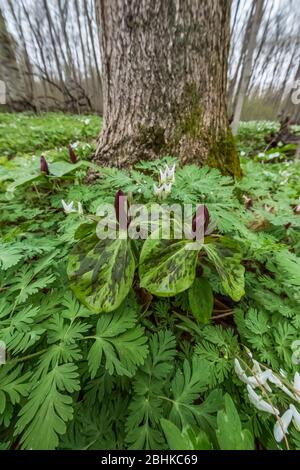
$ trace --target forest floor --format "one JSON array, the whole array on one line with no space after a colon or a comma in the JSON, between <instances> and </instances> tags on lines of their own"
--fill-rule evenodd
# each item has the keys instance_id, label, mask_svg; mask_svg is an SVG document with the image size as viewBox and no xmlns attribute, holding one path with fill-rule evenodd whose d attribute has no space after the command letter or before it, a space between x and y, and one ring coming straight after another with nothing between
<instances>
[{"instance_id":1,"label":"forest floor","mask_svg":"<svg viewBox=\"0 0 300 470\"><path fill-rule=\"evenodd\" d=\"M174 183L168 199L171 203L205 203L217 227L214 241L208 241L201 269L213 296L211 311L199 312L197 294L180 291L177 295L166 298L153 295L153 286L141 289L135 274L132 291L116 311L98 316L90 312L80 286L70 289L66 269L70 251L86 229L88 214L95 216L97 207L104 202L113 203L116 191L121 189L137 202L148 203L155 200L152 184L158 181L159 170L176 162L172 157L149 163L141 162L129 173L110 168L100 169L100 178L92 185L84 184L102 121L97 116L73 116L52 113L41 116L0 114L0 339L6 347L7 364L0 366L0 448L50 449L59 448L69 449L180 448L300 448L300 416L293 415L299 426L291 424L288 436L272 430L278 421L271 409L283 416L291 402L300 408L300 378L297 374L300 360L300 161L291 156L292 146L282 146L266 151L265 136L278 129L278 124L271 122L250 122L241 124L237 141L244 177L236 182L212 169L177 165ZM40 172L40 155L46 158L49 175ZM73 202L69 216L63 212L62 199L67 204ZM73 148L76 160L70 161L69 144ZM140 278L147 285L146 275L140 267ZM259 387L252 383L256 376L261 378Z\"/></svg>"}]
</instances>

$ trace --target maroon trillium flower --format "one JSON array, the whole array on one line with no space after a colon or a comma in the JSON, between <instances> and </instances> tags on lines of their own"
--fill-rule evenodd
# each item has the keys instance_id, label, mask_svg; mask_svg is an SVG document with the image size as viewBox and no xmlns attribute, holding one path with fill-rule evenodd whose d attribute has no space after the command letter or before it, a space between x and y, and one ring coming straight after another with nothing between
<instances>
[{"instance_id":1,"label":"maroon trillium flower","mask_svg":"<svg viewBox=\"0 0 300 470\"><path fill-rule=\"evenodd\" d=\"M49 170L47 162L44 156L42 155L40 158L40 171L48 175L49 175Z\"/></svg>"},{"instance_id":2,"label":"maroon trillium flower","mask_svg":"<svg viewBox=\"0 0 300 470\"><path fill-rule=\"evenodd\" d=\"M71 163L75 164L77 161L76 155L74 150L71 144L69 147L69 154Z\"/></svg>"},{"instance_id":3,"label":"maroon trillium flower","mask_svg":"<svg viewBox=\"0 0 300 470\"><path fill-rule=\"evenodd\" d=\"M197 209L192 222L192 227L193 233L196 233L196 230L203 227L203 234L204 236L206 232L209 224L210 218L209 212L207 207L204 205L200 205Z\"/></svg>"}]
</instances>

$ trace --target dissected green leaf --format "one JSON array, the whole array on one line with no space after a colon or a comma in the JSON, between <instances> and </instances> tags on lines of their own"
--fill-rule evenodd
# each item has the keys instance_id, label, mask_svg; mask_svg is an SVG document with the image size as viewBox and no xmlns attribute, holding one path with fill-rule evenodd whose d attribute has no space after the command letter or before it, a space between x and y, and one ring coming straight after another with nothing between
<instances>
[{"instance_id":1,"label":"dissected green leaf","mask_svg":"<svg viewBox=\"0 0 300 470\"><path fill-rule=\"evenodd\" d=\"M21 439L22 447L26 449L41 450L55 449L57 447L59 440L58 436L66 432L66 422L73 418L72 393L80 389L77 368L74 364L68 364L57 365L44 376L34 383L32 390L25 405L21 408L18 421L16 425L15 435L21 435Z\"/></svg>"},{"instance_id":2,"label":"dissected green leaf","mask_svg":"<svg viewBox=\"0 0 300 470\"><path fill-rule=\"evenodd\" d=\"M136 319L137 311L132 302L127 305L126 301L115 312L103 315L99 318L96 329L96 333L94 337L95 341L88 354L88 363L92 379L95 376L102 363L111 375L115 372L116 374L121 375L132 376L139 365L143 364L148 352L147 344L147 338L144 334L144 329L140 326L136 324Z\"/></svg>"}]
</instances>

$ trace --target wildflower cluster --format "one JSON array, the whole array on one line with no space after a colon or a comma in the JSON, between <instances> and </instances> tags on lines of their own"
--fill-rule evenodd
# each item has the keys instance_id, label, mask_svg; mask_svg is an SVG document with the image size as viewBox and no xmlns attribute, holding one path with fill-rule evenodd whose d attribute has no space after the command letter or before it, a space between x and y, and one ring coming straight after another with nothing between
<instances>
[{"instance_id":1,"label":"wildflower cluster","mask_svg":"<svg viewBox=\"0 0 300 470\"><path fill-rule=\"evenodd\" d=\"M296 371L292 385L289 381L288 382L285 372L281 371L281 377L274 373L272 369L268 368L262 369L260 364L253 358L251 353L249 353L252 363L251 371L253 375L247 375L239 360L235 357L234 366L235 372L241 381L247 384L247 389L249 401L259 410L275 415L277 420L274 426L273 432L276 442L280 443L288 433L289 426L292 421L296 429L300 431L300 414L294 404L290 403L288 408L280 417L280 412L273 404L267 393L272 393L271 385L275 386L285 393L291 399L300 404L300 374ZM260 388L262 395L259 394L253 389Z\"/></svg>"}]
</instances>

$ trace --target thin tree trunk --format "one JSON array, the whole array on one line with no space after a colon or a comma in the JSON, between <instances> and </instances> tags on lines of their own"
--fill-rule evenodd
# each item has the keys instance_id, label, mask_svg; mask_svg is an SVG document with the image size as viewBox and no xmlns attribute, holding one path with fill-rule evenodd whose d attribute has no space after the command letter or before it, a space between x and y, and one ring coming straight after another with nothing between
<instances>
[{"instance_id":1,"label":"thin tree trunk","mask_svg":"<svg viewBox=\"0 0 300 470\"><path fill-rule=\"evenodd\" d=\"M246 94L249 84L251 77L253 65L253 60L257 39L257 37L263 14L264 0L255 0L255 11L251 23L251 27L248 46L245 58L244 66L241 75L240 81L239 88L236 98L236 103L234 111L234 115L232 125L232 129L234 136L237 132L239 123Z\"/></svg>"},{"instance_id":2,"label":"thin tree trunk","mask_svg":"<svg viewBox=\"0 0 300 470\"><path fill-rule=\"evenodd\" d=\"M75 9L76 13L77 25L79 36L80 43L81 47L81 52L83 63L84 71L85 85L85 89L88 89L88 75L86 57L82 32L81 24L80 11L78 0L74 0Z\"/></svg>"},{"instance_id":3,"label":"thin tree trunk","mask_svg":"<svg viewBox=\"0 0 300 470\"><path fill-rule=\"evenodd\" d=\"M209 165L220 168L223 173L240 176L240 168L232 137L228 127L226 104L227 66L230 37L230 1L204 0L96 0L98 16L100 23L101 48L104 101L104 129L99 139L95 160L100 164L110 164L120 166L130 166L141 159L150 159L169 154L179 157L181 161Z\"/></svg>"}]
</instances>

